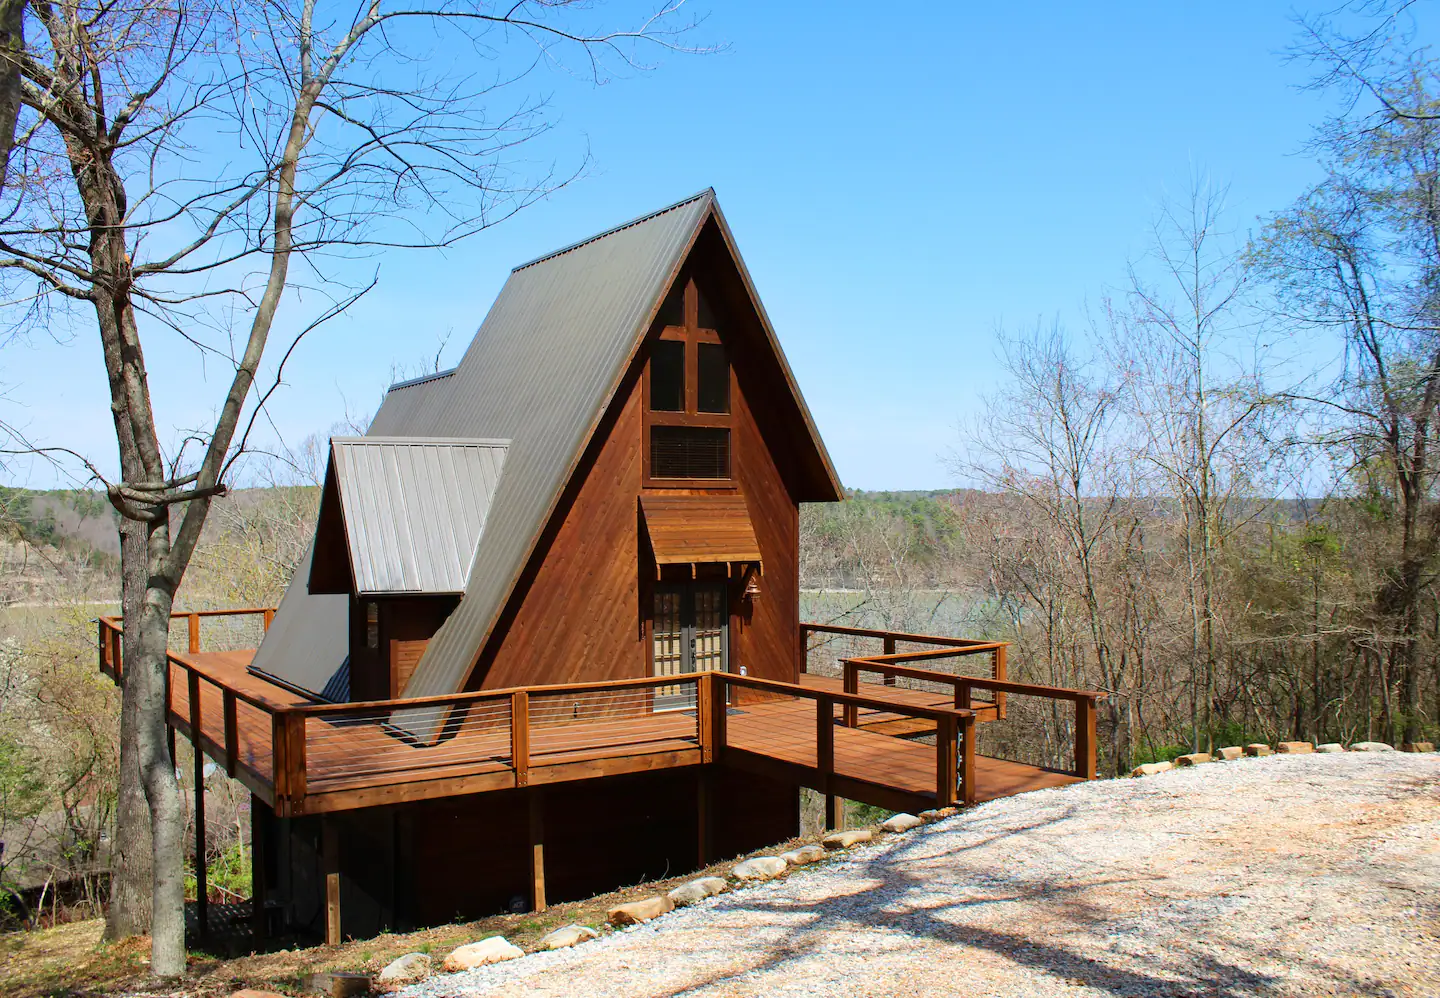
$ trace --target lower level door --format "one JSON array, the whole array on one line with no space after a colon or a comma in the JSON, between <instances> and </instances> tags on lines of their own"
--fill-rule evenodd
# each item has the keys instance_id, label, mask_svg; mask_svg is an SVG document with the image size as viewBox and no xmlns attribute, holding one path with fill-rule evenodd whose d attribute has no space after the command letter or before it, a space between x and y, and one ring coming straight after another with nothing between
<instances>
[{"instance_id":1,"label":"lower level door","mask_svg":"<svg viewBox=\"0 0 1440 998\"><path fill-rule=\"evenodd\" d=\"M654 675L659 676L676 675L701 671L725 671L728 658L728 617L725 585L697 582L655 586L652 625L652 656ZM688 683L656 688L656 709L671 709L694 706L696 686Z\"/></svg>"}]
</instances>

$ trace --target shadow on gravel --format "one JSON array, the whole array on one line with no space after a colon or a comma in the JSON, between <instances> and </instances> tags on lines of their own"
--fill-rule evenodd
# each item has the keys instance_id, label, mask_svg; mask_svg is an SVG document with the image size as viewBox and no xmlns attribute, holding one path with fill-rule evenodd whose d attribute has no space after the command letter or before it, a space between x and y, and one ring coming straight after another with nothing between
<instances>
[{"instance_id":1,"label":"shadow on gravel","mask_svg":"<svg viewBox=\"0 0 1440 998\"><path fill-rule=\"evenodd\" d=\"M1172 944L1190 937L1192 925L1182 920L1165 935L1151 938L1155 948L1169 947L1170 958L1163 974L1105 962L1108 954L1081 952L1030 938L1018 918L1015 932L967 923L967 913L1027 901L1040 906L1065 929L1103 939L1128 930L1137 918L1150 920L1155 912L1117 912L1091 893L1126 884L1164 883L1164 876L1086 878L1083 882L1012 874L969 855L1008 836L1057 824L1073 816L1066 808L1041 820L939 850L929 837L906 841L843 872L857 882L856 892L808 903L769 901L743 893L729 896L715 912L752 912L776 924L810 916L747 970L691 983L686 992L744 978L753 986L756 977L810 957L828 963L843 980L844 969L826 932L852 936L857 928L903 933L909 937L986 950L1049 975L1058 983L1086 986L1118 996L1245 998L1282 992L1282 982L1272 976ZM1333 969L1319 966L1341 993L1362 993L1364 982L1335 979ZM926 871L939 862L951 868L939 881ZM1254 957L1277 956L1256 939ZM1211 916L1198 912L1193 916L1201 927ZM816 874L830 877L841 872L833 869ZM1069 858L1061 854L1054 859L1062 865Z\"/></svg>"}]
</instances>

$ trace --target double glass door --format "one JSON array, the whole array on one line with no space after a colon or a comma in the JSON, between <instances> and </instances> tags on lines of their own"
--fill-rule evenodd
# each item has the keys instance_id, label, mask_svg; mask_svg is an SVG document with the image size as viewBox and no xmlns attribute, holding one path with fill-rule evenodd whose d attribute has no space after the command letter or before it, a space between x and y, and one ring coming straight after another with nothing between
<instances>
[{"instance_id":1,"label":"double glass door","mask_svg":"<svg viewBox=\"0 0 1440 998\"><path fill-rule=\"evenodd\" d=\"M728 619L725 584L694 582L683 584L668 584L655 586L652 625L652 653L654 676L677 675L702 671L726 671L728 655ZM692 706L695 698L695 686L690 683L656 688L656 709Z\"/></svg>"}]
</instances>

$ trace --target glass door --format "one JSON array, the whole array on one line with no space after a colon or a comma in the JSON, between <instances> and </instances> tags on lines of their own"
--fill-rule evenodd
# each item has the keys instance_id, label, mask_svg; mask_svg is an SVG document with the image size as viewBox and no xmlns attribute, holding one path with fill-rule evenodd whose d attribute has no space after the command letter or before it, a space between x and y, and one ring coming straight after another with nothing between
<instances>
[{"instance_id":1,"label":"glass door","mask_svg":"<svg viewBox=\"0 0 1440 998\"><path fill-rule=\"evenodd\" d=\"M653 674L657 676L679 675L703 671L723 671L727 668L728 650L728 617L724 584L696 583L657 585L654 592L652 627L652 652ZM692 708L695 703L695 685L686 683L656 688L655 709Z\"/></svg>"}]
</instances>

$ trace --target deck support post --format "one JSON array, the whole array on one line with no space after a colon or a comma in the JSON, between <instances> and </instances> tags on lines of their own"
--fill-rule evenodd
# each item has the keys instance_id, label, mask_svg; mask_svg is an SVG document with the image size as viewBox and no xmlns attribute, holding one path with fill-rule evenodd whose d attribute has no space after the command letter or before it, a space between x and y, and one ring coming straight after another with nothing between
<instances>
[{"instance_id":1,"label":"deck support post","mask_svg":"<svg viewBox=\"0 0 1440 998\"><path fill-rule=\"evenodd\" d=\"M267 855L267 824L262 809L265 805L258 796L252 794L250 804L251 875L252 885L251 908L252 936L258 944L268 938L268 925L265 906Z\"/></svg>"},{"instance_id":2,"label":"deck support post","mask_svg":"<svg viewBox=\"0 0 1440 998\"><path fill-rule=\"evenodd\" d=\"M702 766L698 772L697 785L697 869L705 867L710 861L712 833L712 775L709 766Z\"/></svg>"},{"instance_id":3,"label":"deck support post","mask_svg":"<svg viewBox=\"0 0 1440 998\"><path fill-rule=\"evenodd\" d=\"M201 713L198 674L192 671L187 674L187 691L191 731L194 804L194 830L195 834L194 861L196 892L197 938L202 941L208 940L208 871L207 867L204 754L202 747Z\"/></svg>"},{"instance_id":4,"label":"deck support post","mask_svg":"<svg viewBox=\"0 0 1440 998\"><path fill-rule=\"evenodd\" d=\"M1075 752L1075 775L1087 780L1095 780L1097 772L1096 751L1096 702L1088 697L1080 697L1075 700L1076 718L1074 742Z\"/></svg>"},{"instance_id":5,"label":"deck support post","mask_svg":"<svg viewBox=\"0 0 1440 998\"><path fill-rule=\"evenodd\" d=\"M845 821L844 800L836 795L826 793L825 798L825 831L839 831L844 830Z\"/></svg>"},{"instance_id":6,"label":"deck support post","mask_svg":"<svg viewBox=\"0 0 1440 998\"><path fill-rule=\"evenodd\" d=\"M325 814L322 818L322 856L324 865L326 902L325 935L326 946L338 946L341 940L340 873L340 849L338 831L335 818Z\"/></svg>"},{"instance_id":7,"label":"deck support post","mask_svg":"<svg viewBox=\"0 0 1440 998\"><path fill-rule=\"evenodd\" d=\"M545 880L544 843L544 797L542 788L535 787L529 789L529 831L530 853L530 906L532 912L542 912L547 908Z\"/></svg>"},{"instance_id":8,"label":"deck support post","mask_svg":"<svg viewBox=\"0 0 1440 998\"><path fill-rule=\"evenodd\" d=\"M883 639L883 655L888 656L896 655L896 638L892 635L886 635ZM882 681L884 686L894 687L896 684L896 676L892 673L888 673L883 675Z\"/></svg>"}]
</instances>

